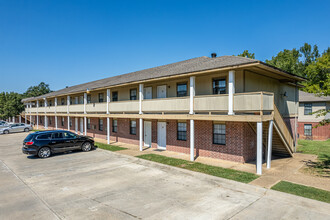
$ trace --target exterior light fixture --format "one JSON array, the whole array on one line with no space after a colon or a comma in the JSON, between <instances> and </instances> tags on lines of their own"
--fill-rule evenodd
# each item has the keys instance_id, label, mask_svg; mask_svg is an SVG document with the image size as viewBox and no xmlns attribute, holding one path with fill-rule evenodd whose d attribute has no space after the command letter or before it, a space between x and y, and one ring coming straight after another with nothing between
<instances>
[{"instance_id":1,"label":"exterior light fixture","mask_svg":"<svg viewBox=\"0 0 330 220\"><path fill-rule=\"evenodd\" d=\"M86 91L87 94L91 93L90 92L89 88L87 88Z\"/></svg>"}]
</instances>

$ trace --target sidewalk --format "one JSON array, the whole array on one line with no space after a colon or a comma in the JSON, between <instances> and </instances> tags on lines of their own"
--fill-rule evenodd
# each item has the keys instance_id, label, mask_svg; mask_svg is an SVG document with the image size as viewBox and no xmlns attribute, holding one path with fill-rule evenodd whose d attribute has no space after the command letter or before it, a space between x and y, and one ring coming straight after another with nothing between
<instances>
[{"instance_id":1,"label":"sidewalk","mask_svg":"<svg viewBox=\"0 0 330 220\"><path fill-rule=\"evenodd\" d=\"M266 188L270 188L282 180L313 187L325 190L330 191L330 179L326 178L318 177L303 173L299 171L304 165L304 161L312 160L316 160L317 156L314 155L295 153L293 158L281 158L272 160L271 168L267 170L265 162L263 165L263 175L248 184L259 186ZM160 150L153 148L144 148L143 151L139 151L139 146L135 145L118 142L110 142L110 144L126 148L126 150L118 151L116 152L119 153L131 156L136 156L146 154L156 154L179 159L189 160L190 156L186 154L169 151ZM238 170L252 173L256 173L255 162L247 163L240 163L229 161L205 157L199 157L194 161L209 165ZM95 138L95 142L107 143L107 140Z\"/></svg>"}]
</instances>

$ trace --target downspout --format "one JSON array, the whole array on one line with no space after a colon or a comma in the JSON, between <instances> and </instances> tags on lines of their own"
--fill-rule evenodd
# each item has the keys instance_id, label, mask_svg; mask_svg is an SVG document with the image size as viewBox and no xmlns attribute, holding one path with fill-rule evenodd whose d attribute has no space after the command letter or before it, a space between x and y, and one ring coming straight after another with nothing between
<instances>
[{"instance_id":1,"label":"downspout","mask_svg":"<svg viewBox=\"0 0 330 220\"><path fill-rule=\"evenodd\" d=\"M299 102L297 105L297 101L296 99L297 95L296 92L298 87L297 86L297 82L295 82L295 99L294 97L295 101L295 106L296 104L295 109L295 133L294 138L295 136L294 141L294 152L296 152L297 144L297 118L298 110Z\"/></svg>"}]
</instances>

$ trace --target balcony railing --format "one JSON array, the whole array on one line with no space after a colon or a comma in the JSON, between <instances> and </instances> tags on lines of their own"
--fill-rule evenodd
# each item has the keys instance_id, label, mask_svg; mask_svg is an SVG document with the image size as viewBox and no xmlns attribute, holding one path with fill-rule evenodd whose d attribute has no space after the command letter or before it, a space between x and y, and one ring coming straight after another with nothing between
<instances>
[{"instance_id":1,"label":"balcony railing","mask_svg":"<svg viewBox=\"0 0 330 220\"><path fill-rule=\"evenodd\" d=\"M238 93L233 95L233 106L234 112L249 112L270 111L274 111L274 94L266 92L253 92L249 93ZM189 112L190 104L190 96L186 97L182 97L142 100L142 112L147 113L158 113L167 112L171 113L180 112ZM194 110L196 113L203 112L228 112L228 94L219 94L213 95L194 96ZM132 101L127 101L109 102L109 113L139 113L139 100ZM105 113L107 109L107 102L101 103L92 103L86 104L86 113ZM74 105L69 105L69 113L84 113L84 104L76 104ZM47 113L55 113L55 106L50 106L48 107L39 107L38 112L40 113L44 113L46 108ZM66 113L68 106L66 105L60 105L56 107L56 113ZM36 108L31 108L31 114L32 113L36 113ZM30 109L26 109L28 113Z\"/></svg>"},{"instance_id":2,"label":"balcony railing","mask_svg":"<svg viewBox=\"0 0 330 220\"><path fill-rule=\"evenodd\" d=\"M189 111L189 97L177 97L175 98L167 98L155 99L151 99L143 100L142 105L142 111L145 112L185 112Z\"/></svg>"},{"instance_id":3,"label":"balcony railing","mask_svg":"<svg viewBox=\"0 0 330 220\"><path fill-rule=\"evenodd\" d=\"M139 101L137 100L133 100L135 101L126 101L110 102L109 105L109 109L110 113L127 112L139 112Z\"/></svg>"}]
</instances>

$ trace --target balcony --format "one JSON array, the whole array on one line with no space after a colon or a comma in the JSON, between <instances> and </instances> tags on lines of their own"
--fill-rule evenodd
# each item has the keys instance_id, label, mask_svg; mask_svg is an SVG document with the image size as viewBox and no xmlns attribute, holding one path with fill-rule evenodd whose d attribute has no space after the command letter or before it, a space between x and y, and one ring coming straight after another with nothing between
<instances>
[{"instance_id":1,"label":"balcony","mask_svg":"<svg viewBox=\"0 0 330 220\"><path fill-rule=\"evenodd\" d=\"M233 106L234 112L241 113L258 113L262 111L274 111L274 94L265 92L252 92L250 93L237 93L233 95ZM148 99L142 101L142 111L145 113L188 113L190 106L190 96L185 97L166 98L158 99ZM219 94L215 95L210 95L194 96L194 112L198 113L215 112L221 112L225 113L228 112L228 94ZM109 102L109 113L139 113L139 100L132 100L127 101ZM107 107L107 103L103 102L104 103L90 103L86 105L86 113L106 113ZM74 105L69 105L69 113L84 113L84 104L76 104ZM46 107L38 107L38 113L45 113L43 112L51 113L55 113L55 106L50 106ZM56 107L56 113L67 113L68 105L60 105ZM31 113L37 113L37 108L31 108ZM26 109L26 113L30 113L30 109Z\"/></svg>"},{"instance_id":2,"label":"balcony","mask_svg":"<svg viewBox=\"0 0 330 220\"><path fill-rule=\"evenodd\" d=\"M173 98L152 99L143 100L142 105L142 111L145 112L189 112L189 97L177 97Z\"/></svg>"},{"instance_id":3,"label":"balcony","mask_svg":"<svg viewBox=\"0 0 330 220\"><path fill-rule=\"evenodd\" d=\"M89 113L106 112L107 106L106 108L107 104L107 103L103 102L105 103L92 103L86 104L86 112ZM83 106L84 105L75 105L78 106L82 106L81 108L83 113Z\"/></svg>"},{"instance_id":4,"label":"balcony","mask_svg":"<svg viewBox=\"0 0 330 220\"><path fill-rule=\"evenodd\" d=\"M110 102L109 105L109 109L110 113L128 112L139 112L139 101L137 100L133 100L135 101L128 101Z\"/></svg>"}]
</instances>

